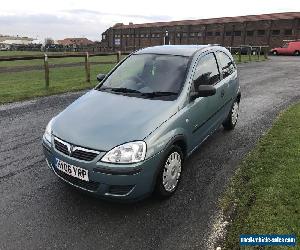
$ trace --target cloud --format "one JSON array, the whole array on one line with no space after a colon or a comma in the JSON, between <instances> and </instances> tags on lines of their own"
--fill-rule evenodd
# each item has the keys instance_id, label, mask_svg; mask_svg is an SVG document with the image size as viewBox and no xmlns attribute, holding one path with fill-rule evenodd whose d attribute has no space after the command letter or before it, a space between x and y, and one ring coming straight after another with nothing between
<instances>
[{"instance_id":1,"label":"cloud","mask_svg":"<svg viewBox=\"0 0 300 250\"><path fill-rule=\"evenodd\" d=\"M105 23L100 20L87 20L83 18L79 18L74 15L72 16L58 15L44 14L20 15L14 14L16 15L0 15L0 29L2 34L16 35L25 36L38 37L42 39L46 37L53 37L54 39L58 39L66 37L80 37L84 36L93 40L99 40L102 32L109 28L109 24Z\"/></svg>"},{"instance_id":2,"label":"cloud","mask_svg":"<svg viewBox=\"0 0 300 250\"><path fill-rule=\"evenodd\" d=\"M171 20L170 16L166 16L130 15L132 14L124 15L117 13L113 13L96 11L84 9L71 9L69 10L64 10L51 14L47 13L43 14L29 14L17 13L8 15L0 14L0 29L2 34L3 34L37 37L42 40L46 37L51 37L55 39L60 39L66 37L81 37L83 36L93 40L100 40L101 34L108 28L119 22L126 23L132 22L137 23L161 21Z\"/></svg>"},{"instance_id":3,"label":"cloud","mask_svg":"<svg viewBox=\"0 0 300 250\"><path fill-rule=\"evenodd\" d=\"M108 16L117 16L121 18L122 19L127 18L131 18L135 20L140 19L151 21L165 21L172 20L172 17L171 17L167 15L138 15L128 14L116 13L104 12L96 11L85 9L74 9L70 10L67 10L63 12L79 15L83 15Z\"/></svg>"}]
</instances>

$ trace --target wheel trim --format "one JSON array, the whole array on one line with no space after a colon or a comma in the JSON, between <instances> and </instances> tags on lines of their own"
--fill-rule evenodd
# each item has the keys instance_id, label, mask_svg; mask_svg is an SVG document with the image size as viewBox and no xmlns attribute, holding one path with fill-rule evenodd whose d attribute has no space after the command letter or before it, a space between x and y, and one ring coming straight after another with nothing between
<instances>
[{"instance_id":1,"label":"wheel trim","mask_svg":"<svg viewBox=\"0 0 300 250\"><path fill-rule=\"evenodd\" d=\"M179 153L177 152L173 152L172 155L171 153L165 163L164 168L162 182L163 186L166 191L171 192L175 190L178 184L179 179L181 174L182 164L181 157Z\"/></svg>"},{"instance_id":2,"label":"wheel trim","mask_svg":"<svg viewBox=\"0 0 300 250\"><path fill-rule=\"evenodd\" d=\"M232 124L235 125L237 121L238 117L239 105L236 101L233 105L231 115Z\"/></svg>"}]
</instances>

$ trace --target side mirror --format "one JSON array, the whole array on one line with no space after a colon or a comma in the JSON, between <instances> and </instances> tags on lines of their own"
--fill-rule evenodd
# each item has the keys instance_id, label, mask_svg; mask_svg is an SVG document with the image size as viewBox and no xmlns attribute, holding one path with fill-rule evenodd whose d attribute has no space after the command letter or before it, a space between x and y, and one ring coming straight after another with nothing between
<instances>
[{"instance_id":1,"label":"side mirror","mask_svg":"<svg viewBox=\"0 0 300 250\"><path fill-rule=\"evenodd\" d=\"M198 89L196 90L198 91L193 92L190 97L192 101L198 98L199 97L206 97L214 95L216 92L216 88L214 86L210 85L199 85Z\"/></svg>"},{"instance_id":2,"label":"side mirror","mask_svg":"<svg viewBox=\"0 0 300 250\"><path fill-rule=\"evenodd\" d=\"M97 77L97 79L100 83L106 76L106 74L98 74Z\"/></svg>"}]
</instances>

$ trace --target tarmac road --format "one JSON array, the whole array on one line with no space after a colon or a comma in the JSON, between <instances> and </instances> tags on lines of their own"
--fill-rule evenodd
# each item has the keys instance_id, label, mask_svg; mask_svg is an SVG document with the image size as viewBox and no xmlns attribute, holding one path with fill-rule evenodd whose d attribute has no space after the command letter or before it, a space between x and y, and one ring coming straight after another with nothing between
<instances>
[{"instance_id":1,"label":"tarmac road","mask_svg":"<svg viewBox=\"0 0 300 250\"><path fill-rule=\"evenodd\" d=\"M292 103L300 100L300 57L272 57L269 61L243 64L239 68L242 95L240 119L235 130L227 133L221 128L212 136L187 160L180 187L175 195L166 201L159 201L152 198L133 204L118 204L95 199L78 192L61 182L47 167L42 154L41 139L45 127L50 118L62 110L82 93L53 96L25 102L0 106L0 249L197 249L207 249L207 240L214 217L218 210L218 199L242 158L252 149L262 135L269 129L278 113Z\"/></svg>"}]
</instances>

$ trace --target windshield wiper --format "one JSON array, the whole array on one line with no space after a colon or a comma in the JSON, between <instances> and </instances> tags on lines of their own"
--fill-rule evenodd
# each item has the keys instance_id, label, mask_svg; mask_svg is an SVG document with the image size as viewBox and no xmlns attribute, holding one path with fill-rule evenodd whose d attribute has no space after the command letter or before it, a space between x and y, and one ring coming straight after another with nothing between
<instances>
[{"instance_id":1,"label":"windshield wiper","mask_svg":"<svg viewBox=\"0 0 300 250\"><path fill-rule=\"evenodd\" d=\"M99 88L99 90L110 90L114 92L127 93L141 93L140 91L132 89L124 88L116 88L106 87L102 87L104 88Z\"/></svg>"},{"instance_id":2,"label":"windshield wiper","mask_svg":"<svg viewBox=\"0 0 300 250\"><path fill-rule=\"evenodd\" d=\"M155 97L168 96L176 95L177 97L178 93L174 92L149 92L147 93L142 93L143 96L151 97Z\"/></svg>"}]
</instances>

